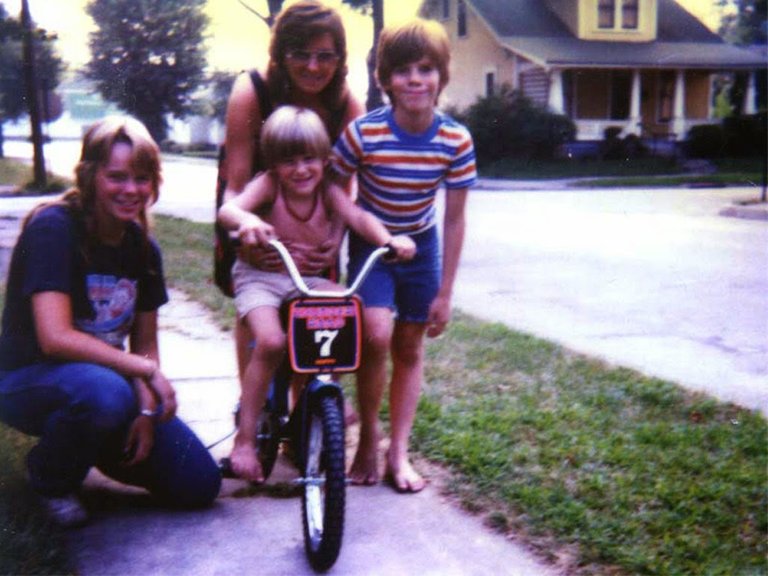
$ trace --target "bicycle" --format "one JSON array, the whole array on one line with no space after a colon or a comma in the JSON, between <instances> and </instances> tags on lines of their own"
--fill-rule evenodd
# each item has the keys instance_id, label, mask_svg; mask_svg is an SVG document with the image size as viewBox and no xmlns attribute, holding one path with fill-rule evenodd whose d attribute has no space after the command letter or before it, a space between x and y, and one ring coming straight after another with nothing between
<instances>
[{"instance_id":1,"label":"bicycle","mask_svg":"<svg viewBox=\"0 0 768 576\"><path fill-rule=\"evenodd\" d=\"M344 401L342 387L332 378L335 374L353 372L359 368L362 333L362 314L360 300L354 295L378 259L389 254L391 249L383 246L372 252L352 284L343 291L309 290L284 244L272 239L269 244L277 251L301 296L287 303L285 313L288 353L271 382L267 400L260 416L256 445L265 480L269 477L275 464L281 444L285 445L300 473L300 477L294 481L302 486L302 517L305 551L310 564L315 571L326 572L337 560L341 548L344 525L346 487ZM290 382L295 374L311 375L292 410L289 406ZM233 477L228 457L219 462L224 477Z\"/></svg>"}]
</instances>

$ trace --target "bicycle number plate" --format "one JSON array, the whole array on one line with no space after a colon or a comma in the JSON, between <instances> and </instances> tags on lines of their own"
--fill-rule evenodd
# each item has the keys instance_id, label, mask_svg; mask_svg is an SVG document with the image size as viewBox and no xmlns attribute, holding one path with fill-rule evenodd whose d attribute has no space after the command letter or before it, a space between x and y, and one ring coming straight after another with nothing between
<instances>
[{"instance_id":1,"label":"bicycle number plate","mask_svg":"<svg viewBox=\"0 0 768 576\"><path fill-rule=\"evenodd\" d=\"M342 299L324 298L305 298L293 301L289 306L288 329L289 355L293 370L299 373L340 372L349 372L357 370L360 356L362 324L360 302L355 298Z\"/></svg>"}]
</instances>

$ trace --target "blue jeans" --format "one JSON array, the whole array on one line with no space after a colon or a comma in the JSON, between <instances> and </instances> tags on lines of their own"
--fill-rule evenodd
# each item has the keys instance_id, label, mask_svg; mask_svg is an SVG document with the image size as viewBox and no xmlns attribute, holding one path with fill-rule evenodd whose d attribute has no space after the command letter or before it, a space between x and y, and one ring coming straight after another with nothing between
<instances>
[{"instance_id":1,"label":"blue jeans","mask_svg":"<svg viewBox=\"0 0 768 576\"><path fill-rule=\"evenodd\" d=\"M0 420L23 433L41 438L26 457L30 481L35 490L44 496L62 496L76 491L92 466L96 466L107 475L123 483L145 488L167 505L185 507L198 507L210 504L217 497L221 483L221 478L217 465L205 447L191 430L177 418L155 425L154 445L147 459L131 467L123 466L125 440L130 425L139 412L131 382L112 370L96 364L46 362L0 373Z\"/></svg>"}]
</instances>

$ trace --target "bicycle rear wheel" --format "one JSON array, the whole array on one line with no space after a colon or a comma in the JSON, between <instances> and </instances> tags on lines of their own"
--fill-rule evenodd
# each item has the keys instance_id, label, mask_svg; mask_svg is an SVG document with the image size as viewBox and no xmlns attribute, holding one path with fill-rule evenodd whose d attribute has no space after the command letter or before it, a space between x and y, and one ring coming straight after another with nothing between
<instances>
[{"instance_id":1,"label":"bicycle rear wheel","mask_svg":"<svg viewBox=\"0 0 768 576\"><path fill-rule=\"evenodd\" d=\"M346 483L345 472L344 427L343 415L336 397L327 396L310 403L308 421L304 446L306 447L306 461L304 465L303 518L305 548L310 564L315 571L327 571L335 562L340 551L343 533Z\"/></svg>"}]
</instances>

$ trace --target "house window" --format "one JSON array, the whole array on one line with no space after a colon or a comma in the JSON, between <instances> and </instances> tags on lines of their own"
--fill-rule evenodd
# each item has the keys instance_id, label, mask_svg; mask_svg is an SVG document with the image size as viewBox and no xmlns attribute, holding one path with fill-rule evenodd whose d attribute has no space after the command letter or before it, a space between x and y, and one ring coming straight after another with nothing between
<instances>
[{"instance_id":1,"label":"house window","mask_svg":"<svg viewBox=\"0 0 768 576\"><path fill-rule=\"evenodd\" d=\"M639 25L639 0L622 0L622 29L637 29Z\"/></svg>"},{"instance_id":2,"label":"house window","mask_svg":"<svg viewBox=\"0 0 768 576\"><path fill-rule=\"evenodd\" d=\"M598 27L602 29L613 29L615 26L615 0L598 0Z\"/></svg>"},{"instance_id":3,"label":"house window","mask_svg":"<svg viewBox=\"0 0 768 576\"><path fill-rule=\"evenodd\" d=\"M450 0L442 0L441 5L441 13L442 19L446 20L450 18Z\"/></svg>"},{"instance_id":4,"label":"house window","mask_svg":"<svg viewBox=\"0 0 768 576\"><path fill-rule=\"evenodd\" d=\"M610 91L609 118L613 120L625 120L629 118L630 112L631 90L631 73L627 71L617 71L611 73Z\"/></svg>"},{"instance_id":5,"label":"house window","mask_svg":"<svg viewBox=\"0 0 768 576\"><path fill-rule=\"evenodd\" d=\"M458 35L459 37L463 37L467 36L467 22L466 5L464 0L459 0L457 6Z\"/></svg>"},{"instance_id":6,"label":"house window","mask_svg":"<svg viewBox=\"0 0 768 576\"><path fill-rule=\"evenodd\" d=\"M491 72L487 72L485 78L486 90L485 88L486 97L490 97L494 95L495 83L495 73Z\"/></svg>"},{"instance_id":7,"label":"house window","mask_svg":"<svg viewBox=\"0 0 768 576\"><path fill-rule=\"evenodd\" d=\"M566 108L574 118L584 120L614 120L619 121L628 120L630 113L631 90L632 80L631 72L619 70L582 70L569 73L564 84L565 88L564 95L566 103Z\"/></svg>"}]
</instances>

